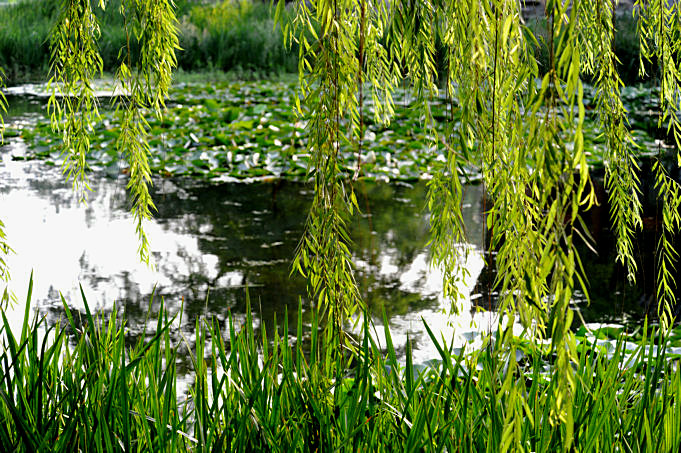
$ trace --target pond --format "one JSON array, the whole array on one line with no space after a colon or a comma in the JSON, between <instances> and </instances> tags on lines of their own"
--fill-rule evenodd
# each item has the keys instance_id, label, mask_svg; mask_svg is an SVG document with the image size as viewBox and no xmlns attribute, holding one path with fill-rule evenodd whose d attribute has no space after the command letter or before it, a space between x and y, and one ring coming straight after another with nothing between
<instances>
[{"instance_id":1,"label":"pond","mask_svg":"<svg viewBox=\"0 0 681 453\"><path fill-rule=\"evenodd\" d=\"M245 315L247 294L258 317L271 323L275 316L281 322L287 310L294 317L301 296L306 307L306 280L291 272L291 261L302 231L311 196L308 186L290 182L209 185L198 184L188 179L156 180L153 197L159 212L146 228L152 244L154 270L139 262L134 224L127 210L126 177L115 179L93 175L92 190L86 205L79 204L77 196L64 180L59 169L36 161L13 161L10 156L21 152L22 144L12 140L2 151L3 165L0 174L0 209L15 254L9 257L13 290L20 300L25 294L30 273L34 273L33 302L40 312L56 319L62 315L60 293L75 309L82 309L80 284L91 307L110 309L114 302L124 308L132 333L143 328L152 294L157 308L161 299L175 311L184 306L183 330L192 332L198 316L214 316L224 322L230 314L237 319ZM396 338L404 336L407 331L420 332L420 316L435 321L450 303L441 297L440 275L428 265L427 239L428 225L424 210L425 184L383 184L360 182L355 186L363 212L350 226L359 287L373 315L380 319L383 309L394 324ZM466 192L464 210L467 224L479 231L481 186L469 186ZM474 280L483 265L473 243L468 265Z\"/></svg>"},{"instance_id":2,"label":"pond","mask_svg":"<svg viewBox=\"0 0 681 453\"><path fill-rule=\"evenodd\" d=\"M120 172L92 173L88 203L82 205L58 168L39 161L16 160L29 152L20 137L9 137L0 151L0 210L11 246L17 252L8 259L12 274L11 288L20 301L15 307L15 317L23 313L23 299L32 270L34 275L33 306L52 323L64 318L60 293L75 310L83 310L79 284L92 308L111 310L114 304L125 312L132 338L142 334L148 320L158 308L161 300L174 312L184 309L180 329L191 338L197 318L214 316L224 324L230 316L243 323L249 298L258 322L265 322L270 332L275 318L281 323L287 312L292 326L299 302L307 309L306 281L298 275L291 275L291 260L300 238L312 194L308 185L284 181L211 183L188 178L155 179L153 193L158 212L146 228L151 241L154 269L138 261L136 236L125 189L127 177ZM378 327L385 309L397 347L403 349L408 334L414 343L415 360L424 361L436 356L423 327L424 319L437 334L464 344L494 326L493 270L484 267L486 237L483 231L483 188L479 185L465 185L463 211L469 244L465 264L470 274L464 283L461 315L448 315L451 302L442 297L441 274L429 264L425 182L379 183L359 180L353 183L362 212L350 224L358 286ZM607 230L607 210L601 206L585 216L598 243L598 255L582 246L584 266L591 283L591 304L588 308L579 292L574 302L585 322L636 322L651 305L647 301L653 285L634 288L625 284L623 271L614 265L612 239ZM14 126L40 115L45 103L35 98L13 96L9 114Z\"/></svg>"}]
</instances>

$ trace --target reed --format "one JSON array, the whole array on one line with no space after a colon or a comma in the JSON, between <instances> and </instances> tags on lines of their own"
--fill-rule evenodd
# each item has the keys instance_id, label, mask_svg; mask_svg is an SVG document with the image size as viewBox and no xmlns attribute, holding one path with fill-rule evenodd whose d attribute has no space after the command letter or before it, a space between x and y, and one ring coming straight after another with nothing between
<instances>
[{"instance_id":1,"label":"reed","mask_svg":"<svg viewBox=\"0 0 681 453\"><path fill-rule=\"evenodd\" d=\"M304 338L302 310L298 311L295 343L277 331L254 330L250 309L240 331L231 318L224 334L214 319L197 320L194 344L177 335L171 327L179 313L171 316L161 303L154 329L131 346L126 340L126 321L115 307L109 315L91 313L84 295L85 313L73 313L64 300L65 323L48 326L43 318L30 319L31 282L29 286L23 326L17 337L10 329L4 310L0 362L0 443L2 451L155 451L500 451L521 448L534 452L555 451L561 447L565 429L548 424L553 383L550 377L551 357L540 348L518 338L516 351L523 351L523 358L510 368L509 357L516 357L515 351L499 349L493 335L482 349L455 353L430 333L441 355L428 366L413 364L409 345L405 363L399 363L388 328L384 329L387 344L380 348L370 335L366 323L350 360L340 369L325 359L326 340L317 336L318 321L313 317L310 338ZM576 372L577 385L573 411L574 447L577 451L679 451L681 436L680 372L677 360L668 357L663 341L652 331L644 331L634 351L627 352L622 339L607 353L594 343L582 342ZM182 354L190 355L190 389L183 393L178 383L184 382L176 364ZM505 426L506 414L516 406L525 414L522 426ZM498 398L504 384L515 390ZM282 332L290 331L285 318Z\"/></svg>"}]
</instances>

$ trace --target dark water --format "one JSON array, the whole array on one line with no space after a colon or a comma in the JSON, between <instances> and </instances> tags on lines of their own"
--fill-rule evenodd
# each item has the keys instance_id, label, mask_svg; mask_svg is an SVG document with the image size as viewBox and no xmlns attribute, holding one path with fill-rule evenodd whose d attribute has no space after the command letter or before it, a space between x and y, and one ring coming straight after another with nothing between
<instances>
[{"instance_id":1,"label":"dark water","mask_svg":"<svg viewBox=\"0 0 681 453\"><path fill-rule=\"evenodd\" d=\"M242 320L247 306L247 294L258 317L267 322L295 314L300 301L307 308L305 279L290 273L291 260L299 240L311 198L310 189L304 185L284 182L243 184L203 185L187 180L156 180L153 195L158 212L146 228L151 240L154 270L139 262L134 224L127 210L129 204L125 191L126 179L93 175L87 205L82 205L58 169L40 163L12 160L26 150L19 139L10 139L2 150L3 164L0 170L0 208L8 237L16 253L8 258L12 273L11 287L21 301L25 293L30 273L34 273L33 305L53 322L62 316L60 293L77 310L82 310L80 284L92 308L111 309L114 303L124 311L133 333L143 328L154 293L153 312L163 300L172 311L184 306L182 329L192 333L197 317L214 316L223 322L230 315ZM426 185L359 183L354 187L363 212L350 223L358 284L372 314L379 318L384 309L394 325L396 337L419 334L422 317L444 326L452 321L442 313L450 304L442 298L439 272L430 268L426 244L428 225L424 210ZM464 213L473 230L480 222L480 187L471 186L466 192ZM471 243L470 264L473 276L480 272L480 257ZM469 312L458 321L470 324L472 318Z\"/></svg>"},{"instance_id":2,"label":"dark water","mask_svg":"<svg viewBox=\"0 0 681 453\"><path fill-rule=\"evenodd\" d=\"M197 318L214 316L224 323L228 316L244 321L248 297L258 320L272 325L275 315L280 324L287 312L292 319L300 302L307 308L305 279L290 273L290 264L302 230L312 194L306 185L287 182L209 185L187 180L155 180L154 199L158 212L146 228L151 241L154 270L139 262L136 237L125 189L126 179L94 174L88 204L82 205L57 168L38 163L12 160L26 151L20 138L10 138L0 150L0 214L15 254L8 259L12 273L11 288L23 302L30 273L34 271L33 305L52 322L63 317L60 293L75 310L82 310L81 285L91 307L110 310L114 303L124 312L133 336L139 334L162 300L172 310L184 309L180 329L191 337ZM484 245L482 187L466 186L463 210L469 242L466 265L471 275L462 285L461 315L447 315L451 303L441 296L441 273L429 266L425 184L356 182L354 186L362 213L349 223L359 288L375 320L386 310L397 345L404 344L408 333L413 339L416 359L427 360L435 355L422 326L423 319L440 335L465 341L494 323L494 314L474 308L494 308L493 270L483 268ZM578 296L574 302L586 322L637 322L644 313L656 311L650 302L654 289L650 253L654 233L647 229L640 238L641 276L637 288L626 284L623 270L614 264L614 251L605 202L585 215L599 255L581 247L585 270L590 283L591 306ZM34 98L14 98L10 121L27 123L43 107ZM16 305L15 323L23 312L22 302ZM646 209L647 218L653 213L654 207Z\"/></svg>"},{"instance_id":3,"label":"dark water","mask_svg":"<svg viewBox=\"0 0 681 453\"><path fill-rule=\"evenodd\" d=\"M611 216L607 193L604 188L602 171L592 173L592 180L598 203L580 214L585 228L579 227L582 234L576 236L575 242L582 262L589 300L580 288L575 291L572 308L580 312L575 321L575 327L585 323L618 323L632 326L641 325L645 317L653 321L658 320L658 306L656 300L658 264L657 252L662 229L662 206L657 199L654 179L651 168L652 158L643 157L641 162L640 183L640 198L642 206L642 228L633 235L633 252L636 263L635 282L628 282L626 269L617 262L616 241L611 229ZM485 266L478 277L474 290L477 304L488 309L495 309L495 295L493 285L496 274L493 251L486 250L482 252L486 263L492 262L492 266ZM678 319L681 314L681 287L677 286L675 292L676 298L675 315ZM677 282L681 282L681 263L669 271ZM680 177L674 163L670 163L668 172L679 181ZM675 236L672 240L674 250L681 250L681 238Z\"/></svg>"}]
</instances>

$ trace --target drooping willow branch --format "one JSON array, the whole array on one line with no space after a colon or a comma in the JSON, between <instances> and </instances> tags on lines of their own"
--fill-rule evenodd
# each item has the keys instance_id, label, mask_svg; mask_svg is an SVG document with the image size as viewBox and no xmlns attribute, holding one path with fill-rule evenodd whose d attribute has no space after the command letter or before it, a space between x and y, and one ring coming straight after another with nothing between
<instances>
[{"instance_id":1,"label":"drooping willow branch","mask_svg":"<svg viewBox=\"0 0 681 453\"><path fill-rule=\"evenodd\" d=\"M476 116L481 99L482 75L485 71L486 55L481 34L485 28L480 4L476 1L457 2L447 2L442 5L444 11L438 24L441 39L446 49L447 61L447 73L446 96L454 101L450 104L452 121L455 108L461 123L446 125L449 129L448 136L456 136L456 140L450 140L445 148L446 162L444 167L433 173L433 179L429 181L428 206L430 213L430 249L433 263L442 270L444 295L453 299L452 307L457 310L456 300L463 295L459 294L460 283L467 274L464 263L463 245L466 241L461 206L463 189L459 175L459 167L471 163L477 146L476 131L478 127ZM465 61L470 64L460 64Z\"/></svg>"},{"instance_id":2,"label":"drooping willow branch","mask_svg":"<svg viewBox=\"0 0 681 453\"><path fill-rule=\"evenodd\" d=\"M594 77L596 89L596 104L600 123L606 136L605 185L608 192L612 224L616 239L617 260L626 267L628 280L634 282L637 268L633 250L634 233L642 227L640 193L640 184L637 173L639 169L634 152L636 146L628 130L628 122L625 109L621 99L621 88L623 84L616 67L617 61L613 48L614 30L613 17L615 13L612 2L607 0L598 0L591 2L582 2L579 9L581 28L581 44L584 72Z\"/></svg>"},{"instance_id":3,"label":"drooping willow branch","mask_svg":"<svg viewBox=\"0 0 681 453\"><path fill-rule=\"evenodd\" d=\"M641 53L641 74L645 71L644 62L657 64L660 84L659 106L660 112L658 127L672 135L676 149L677 165L681 167L681 120L678 115L681 108L681 73L676 62L676 57L681 49L681 41L678 37L678 30L681 22L679 6L666 1L658 0L646 1L638 0L635 5L639 10L638 30ZM656 195L662 206L661 218L662 230L658 239L657 256L657 292L658 314L664 329L668 328L673 320L674 305L676 301L675 289L678 282L674 281L673 273L678 263L678 254L673 245L673 237L681 232L681 219L678 214L681 203L681 193L678 182L670 176L663 161L661 147L653 167Z\"/></svg>"},{"instance_id":4,"label":"drooping willow branch","mask_svg":"<svg viewBox=\"0 0 681 453\"><path fill-rule=\"evenodd\" d=\"M5 129L4 116L7 112L7 101L4 93L0 90L0 144L4 143L4 135ZM5 84L4 83L5 73L4 75L4 70L0 67L0 88L4 88Z\"/></svg>"},{"instance_id":5,"label":"drooping willow branch","mask_svg":"<svg viewBox=\"0 0 681 453\"><path fill-rule=\"evenodd\" d=\"M0 281L8 283L10 279L10 275L6 260L6 256L13 252L9 245L5 231L5 226L1 219L0 221ZM0 145L4 143L4 135L5 125L3 116L7 111L7 102L3 92L0 90ZM0 88L4 87L4 72L0 67ZM2 299L4 302L8 297L7 288L3 289Z\"/></svg>"},{"instance_id":6,"label":"drooping willow branch","mask_svg":"<svg viewBox=\"0 0 681 453\"><path fill-rule=\"evenodd\" d=\"M126 42L124 57L116 76L125 94L123 100L117 107L121 124L119 136L116 145L120 153L127 156L130 178L127 187L133 198L132 212L136 222L136 230L139 241L139 253L142 260L149 263L149 242L143 227L143 222L150 219L155 208L149 190L152 183L151 172L148 161L150 150L148 142L149 125L145 115L149 113L160 117L165 106L164 100L167 96L170 87L172 71L176 64L175 50L179 48L175 16L171 2L167 0L128 0L121 3L121 12L125 17ZM137 37L140 50L139 58L133 62L130 42L131 36Z\"/></svg>"},{"instance_id":7,"label":"drooping willow branch","mask_svg":"<svg viewBox=\"0 0 681 453\"><path fill-rule=\"evenodd\" d=\"M363 304L354 278L350 242L346 225L349 218L358 208L354 193L344 182L339 163L343 149L354 143L361 143L363 131L361 114L362 96L358 92L367 82L371 88L375 119L382 121L392 116L392 107L380 93L391 93L395 77L389 64L388 52L380 40L387 22L385 6L382 2L343 0L320 0L314 3L298 2L293 27L286 36L287 41L295 40L299 45L299 62L301 95L308 112L299 107L300 114L307 116L310 135L308 146L314 165L310 170L314 180L315 194L302 238L296 252L293 268L308 278L310 295L316 308L331 328L327 330L329 337L342 342L344 321ZM283 1L277 11L278 18L282 10Z\"/></svg>"},{"instance_id":8,"label":"drooping willow branch","mask_svg":"<svg viewBox=\"0 0 681 453\"><path fill-rule=\"evenodd\" d=\"M123 93L116 106L120 121L120 128L116 146L120 153L127 157L130 177L127 187L132 197L132 209L139 241L139 253L142 260L149 263L149 244L142 222L151 218L154 207L149 190L151 175L148 160L149 154L147 114L161 115L170 85L172 71L176 64L175 50L179 48L173 3L168 0L122 0L120 11L125 21L126 43L121 52L122 61L116 77ZM64 172L85 201L89 190L87 173L88 169L87 158L90 147L89 136L99 118L97 98L93 88L93 80L102 74L102 61L96 46L100 31L91 0L61 0L59 19L49 37L52 51L50 85L53 91L48 105L53 128L62 136L62 151L65 157ZM137 40L140 50L138 59L132 59L131 39ZM97 6L102 9L106 6L104 0L98 0Z\"/></svg>"},{"instance_id":9,"label":"drooping willow branch","mask_svg":"<svg viewBox=\"0 0 681 453\"><path fill-rule=\"evenodd\" d=\"M89 188L87 174L87 158L90 148L89 135L99 118L98 103L93 87L93 80L102 74L102 61L97 48L97 42L100 32L99 24L94 14L91 0L61 0L59 18L50 35L51 61L49 86L52 92L48 105L52 128L61 135L62 142L61 151L64 156L63 171L82 201L86 201ZM104 7L103 0L99 0L99 7Z\"/></svg>"}]
</instances>

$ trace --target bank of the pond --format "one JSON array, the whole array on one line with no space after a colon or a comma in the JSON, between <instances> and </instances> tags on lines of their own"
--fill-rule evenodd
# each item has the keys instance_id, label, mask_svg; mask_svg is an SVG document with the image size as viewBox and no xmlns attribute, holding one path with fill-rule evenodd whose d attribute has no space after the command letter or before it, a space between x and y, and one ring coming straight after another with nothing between
<instances>
[{"instance_id":1,"label":"bank of the pond","mask_svg":"<svg viewBox=\"0 0 681 453\"><path fill-rule=\"evenodd\" d=\"M0 336L4 347L0 357L0 444L5 451L171 451L462 451L559 451L569 446L576 451L678 451L681 446L681 368L678 361L680 347L656 340L656 333L645 328L634 336L602 328L594 335L581 335L576 354L574 388L566 400L549 350L519 337L496 343L488 336L479 349L453 351L446 342L430 335L440 354L427 365L415 366L408 347L405 364L397 361L389 329L385 328L385 343L377 345L365 323L355 351L334 369L334 362L315 359L328 344L304 341L302 315L298 312L293 343L275 329L256 334L249 309L242 329L230 320L223 329L211 318L196 320L195 342L189 343L173 334L172 326L179 315L160 307L146 337L130 345L126 340L125 321L115 313L104 315L85 310L83 317L75 317L63 302L68 320L52 329L41 320L31 321L28 307L20 334L13 335L6 322ZM179 385L176 358L188 347L193 378L185 394Z\"/></svg>"},{"instance_id":2,"label":"bank of the pond","mask_svg":"<svg viewBox=\"0 0 681 453\"><path fill-rule=\"evenodd\" d=\"M296 72L298 53L294 42L292 50L286 49L281 28L275 27L273 19L274 8L270 3L248 0L216 0L199 2L188 0L177 0L175 4L179 35L178 68L187 71L200 71L213 70L230 71L243 76L259 78L285 72ZM3 68L11 84L43 79L49 71L49 34L57 19L59 3L52 0L19 0L0 7L0 22L4 25L0 30L0 68ZM639 41L636 33L637 21L630 12L615 15L613 19L616 31L613 38L613 46L621 78L628 84L640 81L639 68L640 60ZM107 0L105 10L93 5L101 27L101 35L98 40L98 48L102 57L104 70L114 73L120 64L119 52L126 42L123 19L119 12L120 0ZM544 12L543 5L539 11L526 15L527 24L538 37L546 35L546 22L540 17ZM540 39L536 51L540 72L548 66L548 51L545 45L546 39ZM436 59L441 72L446 65L440 35L435 37ZM648 77L655 77L654 67L648 67ZM286 25L291 24L284 8L283 20ZM133 55L138 53L133 39L132 46ZM525 2L527 7L533 2Z\"/></svg>"}]
</instances>

